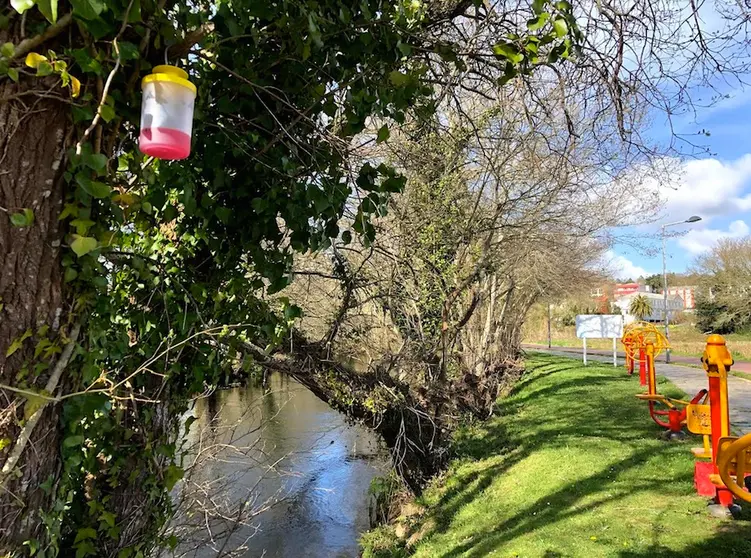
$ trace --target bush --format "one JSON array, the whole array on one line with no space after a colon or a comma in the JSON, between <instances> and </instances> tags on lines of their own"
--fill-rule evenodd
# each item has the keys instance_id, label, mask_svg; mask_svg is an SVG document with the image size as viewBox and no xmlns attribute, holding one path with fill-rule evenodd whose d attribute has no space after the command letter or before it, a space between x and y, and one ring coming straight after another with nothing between
<instances>
[{"instance_id":1,"label":"bush","mask_svg":"<svg viewBox=\"0 0 751 558\"><path fill-rule=\"evenodd\" d=\"M728 318L729 313L727 308L717 302L706 298L702 297L697 299L695 311L696 315L696 328L703 333L715 333L724 334L733 333L745 324L739 324Z\"/></svg>"},{"instance_id":2,"label":"bush","mask_svg":"<svg viewBox=\"0 0 751 558\"><path fill-rule=\"evenodd\" d=\"M360 538L360 545L363 551L362 558L402 558L407 556L403 541L398 538L392 526L382 526L364 533Z\"/></svg>"}]
</instances>

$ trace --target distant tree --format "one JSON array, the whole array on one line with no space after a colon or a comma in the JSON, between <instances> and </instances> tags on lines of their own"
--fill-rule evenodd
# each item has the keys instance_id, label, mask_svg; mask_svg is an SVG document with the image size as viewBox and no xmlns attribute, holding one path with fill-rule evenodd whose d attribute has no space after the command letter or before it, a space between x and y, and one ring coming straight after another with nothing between
<instances>
[{"instance_id":1,"label":"distant tree","mask_svg":"<svg viewBox=\"0 0 751 558\"><path fill-rule=\"evenodd\" d=\"M658 274L648 276L645 280L645 284L651 288L652 292L658 292L662 289L663 285L663 277Z\"/></svg>"},{"instance_id":2,"label":"distant tree","mask_svg":"<svg viewBox=\"0 0 751 558\"><path fill-rule=\"evenodd\" d=\"M718 242L712 250L698 259L695 267L704 277L699 283L699 291L696 304L697 326L702 332L711 331L717 333L730 333L751 327L751 236L739 239L726 239Z\"/></svg>"},{"instance_id":3,"label":"distant tree","mask_svg":"<svg viewBox=\"0 0 751 558\"><path fill-rule=\"evenodd\" d=\"M648 298L644 295L637 295L631 302L629 306L629 313L635 316L641 320L643 320L653 313L653 308Z\"/></svg>"}]
</instances>

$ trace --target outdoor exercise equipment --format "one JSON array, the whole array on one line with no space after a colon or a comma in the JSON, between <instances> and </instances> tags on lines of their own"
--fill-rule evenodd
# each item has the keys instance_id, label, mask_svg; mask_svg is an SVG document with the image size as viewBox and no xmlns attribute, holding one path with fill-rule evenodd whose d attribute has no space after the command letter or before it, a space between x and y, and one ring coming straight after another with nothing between
<instances>
[{"instance_id":1,"label":"outdoor exercise equipment","mask_svg":"<svg viewBox=\"0 0 751 558\"><path fill-rule=\"evenodd\" d=\"M637 398L648 402L650 415L655 423L668 430L671 436L680 436L682 432L682 427L687 421L687 410L692 405L696 405L704 401L707 396L707 390L701 390L689 401L668 397L657 392L656 382L655 363L656 350L654 341L650 339L646 343L646 363L648 392L641 394L636 394ZM662 338L660 348L663 350L669 347L662 333L656 332ZM659 405L665 407L664 409L656 407Z\"/></svg>"},{"instance_id":2,"label":"outdoor exercise equipment","mask_svg":"<svg viewBox=\"0 0 751 558\"><path fill-rule=\"evenodd\" d=\"M626 357L626 364L629 375L633 374L634 364L637 360L638 355L640 378L640 385L647 386L647 367L646 346L648 342L652 343L655 349L655 356L659 355L669 346L665 335L653 324L647 322L639 321L627 325L624 329L624 331L621 341L624 346Z\"/></svg>"},{"instance_id":3,"label":"outdoor exercise equipment","mask_svg":"<svg viewBox=\"0 0 751 558\"><path fill-rule=\"evenodd\" d=\"M720 479L730 492L739 499L751 503L751 481L751 477L746 476L751 474L751 433L740 438L734 437L724 437L720 439L717 463Z\"/></svg>"},{"instance_id":4,"label":"outdoor exercise equipment","mask_svg":"<svg viewBox=\"0 0 751 558\"><path fill-rule=\"evenodd\" d=\"M734 489L741 490L738 484L731 481L731 470L743 479L747 470L748 454L745 450L751 442L731 438L728 402L727 374L733 364L733 360L723 337L719 335L709 335L701 361L709 381L709 405L703 404L690 405L688 411L691 418L690 431L711 437L711 444L705 443L703 450L694 450L695 455L700 458L707 458L711 461L696 461L694 479L699 495L712 496L715 504L727 507L733 506L733 494L739 495ZM720 447L723 446L722 461L720 459Z\"/></svg>"}]
</instances>

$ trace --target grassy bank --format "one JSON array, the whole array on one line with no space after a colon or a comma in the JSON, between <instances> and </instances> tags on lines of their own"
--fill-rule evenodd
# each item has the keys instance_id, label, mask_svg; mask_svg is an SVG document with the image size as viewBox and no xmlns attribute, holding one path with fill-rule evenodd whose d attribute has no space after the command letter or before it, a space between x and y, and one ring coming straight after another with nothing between
<instances>
[{"instance_id":1,"label":"grassy bank","mask_svg":"<svg viewBox=\"0 0 751 558\"><path fill-rule=\"evenodd\" d=\"M693 460L689 448L698 442L668 443L659 440L660 429L650 421L644 404L633 396L640 391L638 380L608 366L583 367L574 360L536 354L528 363L528 371L512 395L498 403L497 417L460 433L456 447L457 455L448 472L434 483L418 501L427 511L410 525L410 533L420 532L423 536L407 552L399 550L388 528L365 536L366 552L373 556L464 557L578 557L601 556L631 558L666 557L751 557L751 522L747 519L732 522L713 519L706 514L706 500L696 495L692 486ZM661 390L678 394L675 387L663 380Z\"/></svg>"},{"instance_id":2,"label":"grassy bank","mask_svg":"<svg viewBox=\"0 0 751 558\"><path fill-rule=\"evenodd\" d=\"M670 335L673 354L700 357L705 347L707 337L688 323L675 326L671 326ZM724 336L736 360L751 360L751 335L745 334L729 334ZM552 342L553 346L570 347L581 347L582 341L576 337L575 328L571 326L552 330ZM543 327L530 326L525 330L524 343L547 344L547 330ZM589 339L588 346L593 349L599 349L612 350L612 340ZM622 351L622 345L617 347Z\"/></svg>"}]
</instances>

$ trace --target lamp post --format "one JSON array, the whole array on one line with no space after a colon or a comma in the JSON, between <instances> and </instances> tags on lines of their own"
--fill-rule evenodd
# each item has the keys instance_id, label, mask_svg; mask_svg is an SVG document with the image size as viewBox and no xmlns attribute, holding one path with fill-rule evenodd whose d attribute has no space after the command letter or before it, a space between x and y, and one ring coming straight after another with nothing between
<instances>
[{"instance_id":1,"label":"lamp post","mask_svg":"<svg viewBox=\"0 0 751 558\"><path fill-rule=\"evenodd\" d=\"M665 224L661 225L662 237L663 277L664 298L664 314L665 334L669 345L669 322L668 299L668 286L666 264L666 228L672 226L687 223L694 223L699 221L702 219L700 216L694 215L685 220ZM668 348L665 353L666 363L670 363L670 349Z\"/></svg>"}]
</instances>

